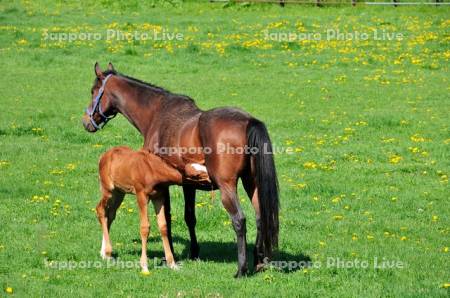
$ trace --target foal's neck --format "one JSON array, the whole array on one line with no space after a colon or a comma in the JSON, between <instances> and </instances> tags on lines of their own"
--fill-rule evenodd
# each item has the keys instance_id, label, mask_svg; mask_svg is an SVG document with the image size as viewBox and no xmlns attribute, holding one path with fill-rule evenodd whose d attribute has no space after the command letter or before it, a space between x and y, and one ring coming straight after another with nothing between
<instances>
[{"instance_id":1,"label":"foal's neck","mask_svg":"<svg viewBox=\"0 0 450 298\"><path fill-rule=\"evenodd\" d=\"M177 184L182 184L182 176L180 172L173 167L168 164L160 157L155 155L144 149L143 150L146 154L149 165L152 170L153 174L159 176L157 179L164 183Z\"/></svg>"}]
</instances>

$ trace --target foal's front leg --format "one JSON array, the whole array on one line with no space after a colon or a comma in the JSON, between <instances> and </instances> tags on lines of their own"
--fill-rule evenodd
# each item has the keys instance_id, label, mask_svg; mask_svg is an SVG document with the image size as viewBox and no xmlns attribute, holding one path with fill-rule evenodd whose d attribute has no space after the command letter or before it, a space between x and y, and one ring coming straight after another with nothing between
<instances>
[{"instance_id":1,"label":"foal's front leg","mask_svg":"<svg viewBox=\"0 0 450 298\"><path fill-rule=\"evenodd\" d=\"M147 251L147 241L149 233L150 228L150 224L148 218L148 194L144 192L140 192L136 194L137 198L137 202L140 212L140 232L142 248L141 255L140 263L142 270L144 274L149 272L148 268Z\"/></svg>"}]
</instances>

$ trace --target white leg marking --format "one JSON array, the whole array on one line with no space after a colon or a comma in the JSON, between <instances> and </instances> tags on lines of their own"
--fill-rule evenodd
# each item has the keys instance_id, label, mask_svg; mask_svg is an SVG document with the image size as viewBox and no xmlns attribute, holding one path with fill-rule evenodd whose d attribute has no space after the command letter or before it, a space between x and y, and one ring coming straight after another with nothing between
<instances>
[{"instance_id":1,"label":"white leg marking","mask_svg":"<svg viewBox=\"0 0 450 298\"><path fill-rule=\"evenodd\" d=\"M149 271L147 265L143 265L145 266L141 265L142 269L142 271L141 272L145 274L145 273L149 273Z\"/></svg>"},{"instance_id":2,"label":"white leg marking","mask_svg":"<svg viewBox=\"0 0 450 298\"><path fill-rule=\"evenodd\" d=\"M102 244L100 254L103 259L106 259L107 258L106 253L106 242L104 236L102 238Z\"/></svg>"}]
</instances>

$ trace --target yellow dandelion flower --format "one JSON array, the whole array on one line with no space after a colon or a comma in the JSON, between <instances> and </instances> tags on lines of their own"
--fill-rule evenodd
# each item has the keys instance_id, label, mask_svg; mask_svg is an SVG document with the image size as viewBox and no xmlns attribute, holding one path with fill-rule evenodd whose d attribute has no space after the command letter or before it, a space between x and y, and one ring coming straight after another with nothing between
<instances>
[{"instance_id":1,"label":"yellow dandelion flower","mask_svg":"<svg viewBox=\"0 0 450 298\"><path fill-rule=\"evenodd\" d=\"M309 162L305 162L303 165L304 168L307 169L316 169L318 165L313 161Z\"/></svg>"},{"instance_id":2,"label":"yellow dandelion flower","mask_svg":"<svg viewBox=\"0 0 450 298\"><path fill-rule=\"evenodd\" d=\"M392 164L398 164L403 158L401 156L397 155L392 155L391 157L390 155L389 162Z\"/></svg>"},{"instance_id":3,"label":"yellow dandelion flower","mask_svg":"<svg viewBox=\"0 0 450 298\"><path fill-rule=\"evenodd\" d=\"M428 140L418 134L415 134L411 136L410 139L412 141L418 143L427 141Z\"/></svg>"},{"instance_id":4,"label":"yellow dandelion flower","mask_svg":"<svg viewBox=\"0 0 450 298\"><path fill-rule=\"evenodd\" d=\"M28 43L28 41L27 40L22 38L23 39L18 40L17 43L19 45L27 45Z\"/></svg>"},{"instance_id":5,"label":"yellow dandelion flower","mask_svg":"<svg viewBox=\"0 0 450 298\"><path fill-rule=\"evenodd\" d=\"M9 294L13 294L13 288L11 287L6 287L5 292Z\"/></svg>"},{"instance_id":6,"label":"yellow dandelion flower","mask_svg":"<svg viewBox=\"0 0 450 298\"><path fill-rule=\"evenodd\" d=\"M72 163L70 163L66 165L66 169L70 170L74 170L76 168L76 164Z\"/></svg>"},{"instance_id":7,"label":"yellow dandelion flower","mask_svg":"<svg viewBox=\"0 0 450 298\"><path fill-rule=\"evenodd\" d=\"M332 199L332 203L336 203L340 202L341 198L342 197L337 196L339 197L336 197Z\"/></svg>"}]
</instances>

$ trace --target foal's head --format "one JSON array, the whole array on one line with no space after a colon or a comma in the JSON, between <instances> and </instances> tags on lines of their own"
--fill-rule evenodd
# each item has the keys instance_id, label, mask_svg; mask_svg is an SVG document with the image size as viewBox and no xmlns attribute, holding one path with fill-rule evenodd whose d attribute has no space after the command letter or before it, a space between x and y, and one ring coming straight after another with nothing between
<instances>
[{"instance_id":1,"label":"foal's head","mask_svg":"<svg viewBox=\"0 0 450 298\"><path fill-rule=\"evenodd\" d=\"M95 132L103 127L111 119L115 117L118 111L114 108L112 100L112 94L107 84L108 80L117 73L114 69L113 65L109 63L108 68L104 73L96 62L94 68L96 77L91 90L92 100L85 112L82 119L83 127L89 132Z\"/></svg>"}]
</instances>

